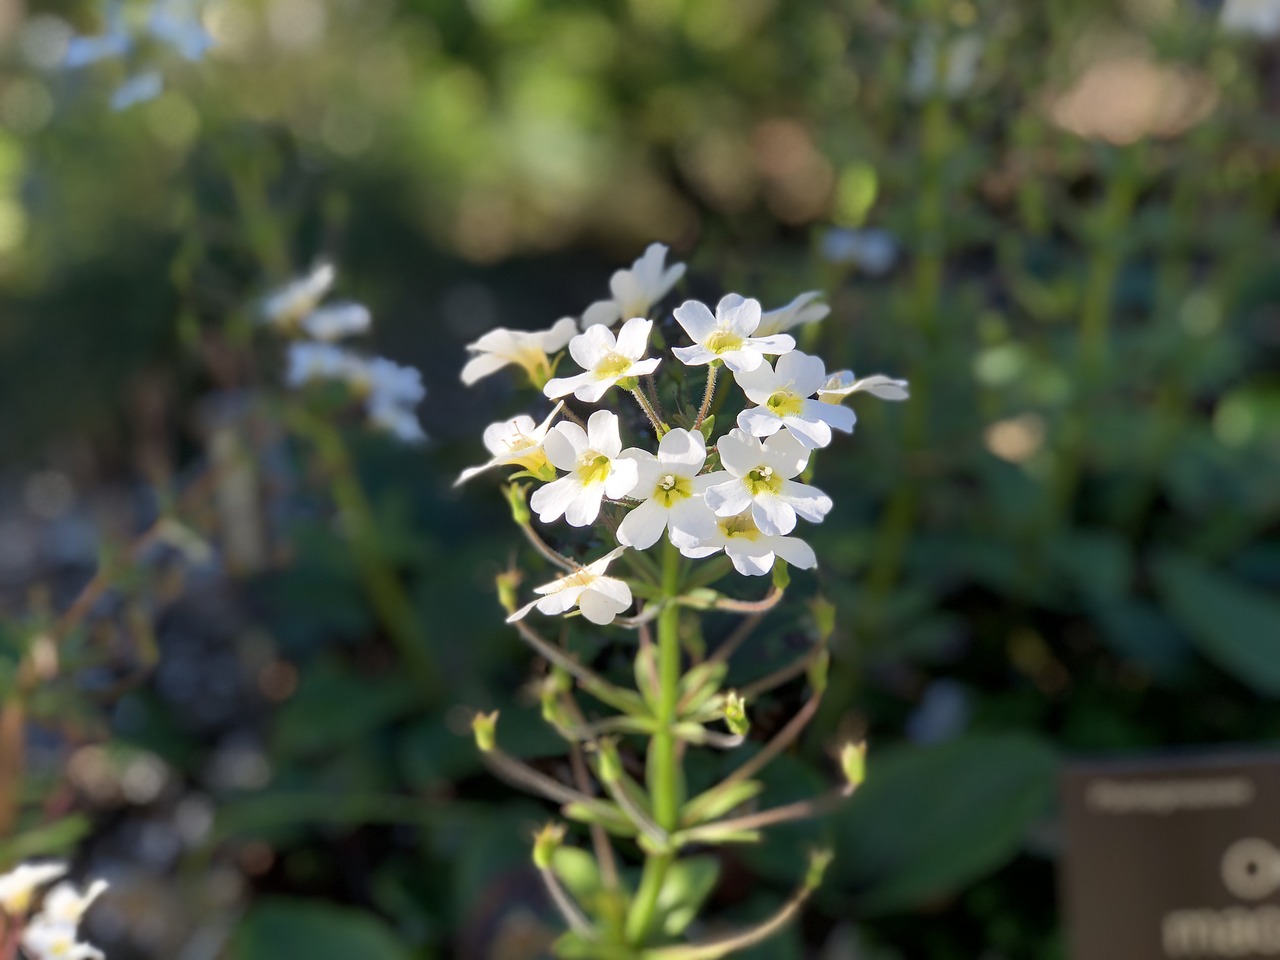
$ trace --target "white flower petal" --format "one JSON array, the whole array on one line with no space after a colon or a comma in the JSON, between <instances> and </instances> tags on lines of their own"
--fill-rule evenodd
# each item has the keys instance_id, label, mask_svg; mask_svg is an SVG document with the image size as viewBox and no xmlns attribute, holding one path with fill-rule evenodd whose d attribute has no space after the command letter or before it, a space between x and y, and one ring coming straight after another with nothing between
<instances>
[{"instance_id":1,"label":"white flower petal","mask_svg":"<svg viewBox=\"0 0 1280 960\"><path fill-rule=\"evenodd\" d=\"M675 428L663 436L659 443L658 459L681 476L690 477L696 476L705 464L706 458L706 440L701 432Z\"/></svg>"},{"instance_id":2,"label":"white flower petal","mask_svg":"<svg viewBox=\"0 0 1280 960\"><path fill-rule=\"evenodd\" d=\"M714 332L718 329L716 318L705 304L694 300L687 300L673 311L675 319L689 337L696 343L702 343Z\"/></svg>"},{"instance_id":3,"label":"white flower petal","mask_svg":"<svg viewBox=\"0 0 1280 960\"><path fill-rule=\"evenodd\" d=\"M806 398L814 395L827 379L824 363L820 358L799 351L793 350L777 358L776 371L779 380L790 383L789 389L798 396Z\"/></svg>"},{"instance_id":4,"label":"white flower petal","mask_svg":"<svg viewBox=\"0 0 1280 960\"><path fill-rule=\"evenodd\" d=\"M511 361L496 354L484 353L473 357L464 365L461 374L461 380L465 385L469 386L509 365Z\"/></svg>"},{"instance_id":5,"label":"white flower petal","mask_svg":"<svg viewBox=\"0 0 1280 960\"><path fill-rule=\"evenodd\" d=\"M786 535L794 529L797 523L796 512L790 501L777 496L766 495L754 498L751 502L752 518L761 532L767 536Z\"/></svg>"},{"instance_id":6,"label":"white flower petal","mask_svg":"<svg viewBox=\"0 0 1280 960\"><path fill-rule=\"evenodd\" d=\"M569 352L575 363L589 372L609 354L615 351L616 342L613 334L607 327L595 324L569 341Z\"/></svg>"},{"instance_id":7,"label":"white flower petal","mask_svg":"<svg viewBox=\"0 0 1280 960\"><path fill-rule=\"evenodd\" d=\"M552 465L563 471L575 470L579 458L585 453L589 446L588 434L576 423L566 421L558 424L548 432L543 447L549 461Z\"/></svg>"},{"instance_id":8,"label":"white flower petal","mask_svg":"<svg viewBox=\"0 0 1280 960\"><path fill-rule=\"evenodd\" d=\"M760 576L768 574L772 569L774 561L774 554L760 543L748 540L733 538L723 548L739 574L746 576Z\"/></svg>"},{"instance_id":9,"label":"white flower petal","mask_svg":"<svg viewBox=\"0 0 1280 960\"><path fill-rule=\"evenodd\" d=\"M558 320L549 330L534 334L540 348L548 354L552 354L564 348L578 334L578 326L573 317L565 317Z\"/></svg>"},{"instance_id":10,"label":"white flower petal","mask_svg":"<svg viewBox=\"0 0 1280 960\"><path fill-rule=\"evenodd\" d=\"M802 414L804 418L814 420L821 420L833 428L848 433L852 432L857 420L855 411L850 408L839 405L830 404L815 400L805 400L803 407Z\"/></svg>"},{"instance_id":11,"label":"white flower petal","mask_svg":"<svg viewBox=\"0 0 1280 960\"><path fill-rule=\"evenodd\" d=\"M833 508L833 502L827 495L817 488L790 480L784 480L779 495L797 514L811 522L821 522L825 516ZM768 533L780 532L785 533L791 532L789 527L787 530L764 531Z\"/></svg>"},{"instance_id":12,"label":"white flower petal","mask_svg":"<svg viewBox=\"0 0 1280 960\"><path fill-rule=\"evenodd\" d=\"M767 539L769 546L777 556L798 569L811 569L817 566L817 555L809 544L797 537L776 537Z\"/></svg>"},{"instance_id":13,"label":"white flower petal","mask_svg":"<svg viewBox=\"0 0 1280 960\"><path fill-rule=\"evenodd\" d=\"M790 479L800 474L808 464L810 452L790 431L783 430L768 439L763 443L764 453L763 462L772 468L774 472L786 479Z\"/></svg>"},{"instance_id":14,"label":"white flower petal","mask_svg":"<svg viewBox=\"0 0 1280 960\"><path fill-rule=\"evenodd\" d=\"M740 411L736 422L739 428L751 435L760 438L769 437L778 432L783 426L783 420L763 406L757 406Z\"/></svg>"},{"instance_id":15,"label":"white flower petal","mask_svg":"<svg viewBox=\"0 0 1280 960\"><path fill-rule=\"evenodd\" d=\"M538 515L541 522L547 525L561 518L583 489L576 476L571 474L551 482L535 490L529 501L531 509Z\"/></svg>"},{"instance_id":16,"label":"white flower petal","mask_svg":"<svg viewBox=\"0 0 1280 960\"><path fill-rule=\"evenodd\" d=\"M588 307L583 315L581 324L584 331L595 325L611 325L621 319L621 308L612 300L596 301Z\"/></svg>"},{"instance_id":17,"label":"white flower petal","mask_svg":"<svg viewBox=\"0 0 1280 960\"><path fill-rule=\"evenodd\" d=\"M788 416L776 422L785 424L788 430L802 445L808 449L822 448L828 446L832 440L831 427L821 419L808 419L804 417Z\"/></svg>"},{"instance_id":18,"label":"white flower petal","mask_svg":"<svg viewBox=\"0 0 1280 960\"><path fill-rule=\"evenodd\" d=\"M705 365L719 358L719 356L700 344L696 344L686 347L672 347L672 354L685 365L690 366Z\"/></svg>"},{"instance_id":19,"label":"white flower petal","mask_svg":"<svg viewBox=\"0 0 1280 960\"><path fill-rule=\"evenodd\" d=\"M605 410L599 410L592 414L588 421L587 428L588 448L608 457L617 458L621 452L621 441L619 431L619 419L613 412Z\"/></svg>"},{"instance_id":20,"label":"white flower petal","mask_svg":"<svg viewBox=\"0 0 1280 960\"><path fill-rule=\"evenodd\" d=\"M751 504L752 499L749 491L740 479L735 478L727 482L708 487L704 494L705 503L719 517L729 517L738 515Z\"/></svg>"},{"instance_id":21,"label":"white flower petal","mask_svg":"<svg viewBox=\"0 0 1280 960\"><path fill-rule=\"evenodd\" d=\"M733 292L722 297L716 309L717 326L721 329L731 331L745 338L752 337L760 323L761 311L759 302L753 299L745 298Z\"/></svg>"},{"instance_id":22,"label":"white flower petal","mask_svg":"<svg viewBox=\"0 0 1280 960\"><path fill-rule=\"evenodd\" d=\"M602 578L582 593L578 601L578 605L584 618L597 625L606 625L613 622L617 615L631 605L629 601L625 604L620 604L618 600L599 589L600 583L611 578ZM612 581L616 583L621 581Z\"/></svg>"},{"instance_id":23,"label":"white flower petal","mask_svg":"<svg viewBox=\"0 0 1280 960\"><path fill-rule=\"evenodd\" d=\"M566 522L573 527L585 527L594 524L598 517L605 486L599 482L586 485L577 485L575 496L566 507L564 515ZM576 477L568 478L576 481Z\"/></svg>"},{"instance_id":24,"label":"white flower petal","mask_svg":"<svg viewBox=\"0 0 1280 960\"><path fill-rule=\"evenodd\" d=\"M638 482L638 463L631 459L618 457L612 461L609 474L604 483L604 493L612 499L620 499L629 495L635 490Z\"/></svg>"},{"instance_id":25,"label":"white flower petal","mask_svg":"<svg viewBox=\"0 0 1280 960\"><path fill-rule=\"evenodd\" d=\"M639 550L645 550L651 547L658 541L667 525L668 513L656 500L649 499L629 512L624 518L617 531L618 542Z\"/></svg>"}]
</instances>

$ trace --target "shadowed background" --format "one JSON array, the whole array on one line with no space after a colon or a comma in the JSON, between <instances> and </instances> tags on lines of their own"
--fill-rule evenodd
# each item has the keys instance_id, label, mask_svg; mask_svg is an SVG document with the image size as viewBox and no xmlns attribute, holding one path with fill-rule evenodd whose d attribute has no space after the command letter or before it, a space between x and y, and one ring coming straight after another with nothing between
<instances>
[{"instance_id":1,"label":"shadowed background","mask_svg":"<svg viewBox=\"0 0 1280 960\"><path fill-rule=\"evenodd\" d=\"M810 842L834 842L838 860L803 923L751 956L839 960L1064 957L1053 875L1061 847L1054 796L1060 758L1280 737L1280 407L1277 230L1280 63L1273 39L1224 29L1213 2L780 2L776 0L210 0L200 15L214 45L197 61L155 44L72 71L63 65L71 37L105 30L95 3L0 3L0 604L5 686L34 628L70 603L101 563L116 573L72 643L81 668L35 701L26 735L28 805L0 854L67 853L114 883L88 928L112 958L539 957L556 925L528 859L529 834L546 812L485 774L466 735L470 708L502 709L511 751L554 768L562 743L542 727L526 687L534 659L504 625L491 583L521 547L492 484L450 489L459 469L482 461L481 428L531 404L501 376L466 392L457 381L466 343L494 325L540 329L606 295L609 275L658 239L691 267L680 297L758 294L767 310L810 288L826 291L833 314L799 338L830 367L909 378L909 403L858 405L859 429L820 460L817 478L837 507L812 537L822 568L795 581L802 598L822 593L837 606L832 688L814 729L772 772L776 800L810 794L836 775L827 749L845 735L869 737L871 781L846 811L728 859L709 903L715 919L760 918L785 898ZM390 632L370 595L328 463L276 417L281 346L254 323L258 299L323 256L338 264L338 292L373 309L377 351L424 370L426 445L410 449L341 422L368 499L379 561L411 599L413 627ZM752 675L786 656L799 605L771 621L745 657ZM125 551L165 511L179 517L196 542ZM159 94L112 110L113 92L144 68L163 73ZM798 693L753 718L761 737L788 719Z\"/></svg>"}]
</instances>

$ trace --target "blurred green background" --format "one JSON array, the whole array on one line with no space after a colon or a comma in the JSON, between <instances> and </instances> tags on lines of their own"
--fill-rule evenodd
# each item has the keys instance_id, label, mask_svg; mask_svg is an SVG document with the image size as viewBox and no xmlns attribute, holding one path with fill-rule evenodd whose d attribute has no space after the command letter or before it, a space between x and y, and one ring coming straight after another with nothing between
<instances>
[{"instance_id":1,"label":"blurred green background","mask_svg":"<svg viewBox=\"0 0 1280 960\"><path fill-rule=\"evenodd\" d=\"M113 959L540 957L555 923L528 862L529 834L546 812L485 774L466 735L469 708L503 709L512 750L556 770L561 742L539 728L528 653L503 623L491 583L522 547L494 489L451 490L458 469L482 461L481 428L530 404L500 376L467 393L457 381L465 344L493 325L540 329L606 295L608 276L658 239L691 267L682 295L710 301L733 289L778 307L806 289L825 290L833 315L800 339L829 366L909 378L908 404L860 404L857 434L820 459L817 479L837 508L813 536L822 568L795 581L801 597L824 593L838 608L833 689L803 747L775 767L777 799L810 793L834 775L828 749L843 735L869 737L871 781L845 812L728 860L710 904L715 919L761 917L783 900L813 836L835 842L837 865L804 922L752 956L838 960L1064 957L1055 888L1057 775L1061 758L1280 739L1280 452L1280 57L1273 39L1223 30L1218 3L973 0L210 0L199 15L215 43L198 63L159 45L73 71L61 66L70 37L105 29L98 4L0 2L0 603L8 651L41 608L63 609L98 565L170 509L215 549L194 559L152 554L97 605L81 637L85 663L28 731L29 830L67 813L69 827L7 851L69 851L115 884L89 930ZM376 614L348 513L331 493L334 465L276 419L281 347L253 323L257 298L324 255L339 264L339 292L373 308L377 351L425 371L427 446L409 449L342 423L369 504L378 566L405 588L416 624L392 637ZM751 676L787 652L800 603L780 612L743 658ZM143 66L163 71L164 92L120 111L108 103L117 85ZM762 737L785 722L797 703L784 696L755 721Z\"/></svg>"}]
</instances>

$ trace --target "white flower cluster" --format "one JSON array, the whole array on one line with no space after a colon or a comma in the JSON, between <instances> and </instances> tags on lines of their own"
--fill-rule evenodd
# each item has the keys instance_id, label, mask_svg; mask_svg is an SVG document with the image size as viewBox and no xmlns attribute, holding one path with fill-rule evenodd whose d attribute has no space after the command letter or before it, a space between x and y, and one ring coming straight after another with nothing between
<instances>
[{"instance_id":1,"label":"white flower cluster","mask_svg":"<svg viewBox=\"0 0 1280 960\"><path fill-rule=\"evenodd\" d=\"M78 940L77 928L82 917L90 906L107 888L106 881L96 880L83 893L69 882L58 883L43 896L39 911L32 916L28 915L40 889L65 875L68 865L60 862L43 863L22 864L8 873L0 875L0 908L6 925L13 924L22 930L20 942L25 955L32 960L104 960L104 954L96 947Z\"/></svg>"},{"instance_id":2,"label":"white flower cluster","mask_svg":"<svg viewBox=\"0 0 1280 960\"><path fill-rule=\"evenodd\" d=\"M267 297L261 305L261 320L284 335L296 338L289 345L285 381L290 387L299 388L318 381L343 382L364 404L370 424L407 443L418 443L426 439L414 409L424 398L426 393L419 370L379 357L368 357L338 344L340 340L369 332L373 318L366 306L350 301L321 304L336 279L333 266L323 262L307 275L292 282Z\"/></svg>"},{"instance_id":3,"label":"white flower cluster","mask_svg":"<svg viewBox=\"0 0 1280 960\"><path fill-rule=\"evenodd\" d=\"M688 367L708 366L707 395L697 417L684 416L687 426L669 427L657 412L658 392L652 382L662 360L648 357L655 321L647 315L684 273L684 264L665 267L666 247L654 243L630 270L617 271L611 281L612 299L592 304L582 318L582 333L570 317L544 332L491 331L467 348L474 354L462 376L468 384L509 364L520 365L550 400L572 396L582 404L599 405L614 387L631 392L658 434L657 451L624 446L617 413L601 408L580 419L562 402L539 425L527 414L489 427L484 438L492 459L463 473L457 483L496 466L519 465L517 476L540 481L528 504L544 525L562 519L576 528L594 526L606 500L628 509L616 531L617 548L536 591L541 597L510 616L516 621L535 609L552 616L577 608L592 623L607 624L633 604L628 583L605 575L608 565L627 549L647 550L665 535L684 556L696 559L724 552L740 575L768 575L778 558L802 569L817 565L812 547L792 534L800 518L820 523L833 505L825 493L797 479L807 469L812 452L831 444L834 430L852 432L856 417L840 400L859 391L894 401L907 398L906 382L879 375L856 380L850 370L829 374L820 358L802 353L786 330L824 318L830 310L810 291L775 311L763 312L758 301L729 293L714 310L692 299L673 310L674 321L692 343L672 348L673 358ZM731 372L747 403L736 417L736 425L707 446L714 419L707 416L721 366ZM552 377L560 358L550 355L565 346L582 372L566 377ZM625 318L616 335L609 327Z\"/></svg>"}]
</instances>

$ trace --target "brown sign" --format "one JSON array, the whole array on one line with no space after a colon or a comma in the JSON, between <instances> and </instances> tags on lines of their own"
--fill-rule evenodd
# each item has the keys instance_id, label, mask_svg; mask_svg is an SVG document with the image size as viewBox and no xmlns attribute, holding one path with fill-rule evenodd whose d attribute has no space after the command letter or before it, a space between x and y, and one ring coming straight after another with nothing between
<instances>
[{"instance_id":1,"label":"brown sign","mask_svg":"<svg viewBox=\"0 0 1280 960\"><path fill-rule=\"evenodd\" d=\"M1217 960L1221 958L1280 958L1280 755L1248 756L1229 756L1073 766L1064 777L1066 842L1063 887L1072 960Z\"/></svg>"}]
</instances>

